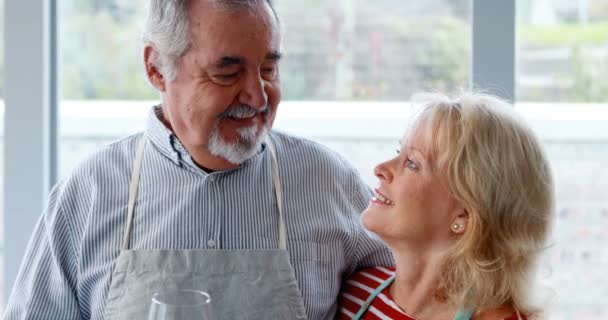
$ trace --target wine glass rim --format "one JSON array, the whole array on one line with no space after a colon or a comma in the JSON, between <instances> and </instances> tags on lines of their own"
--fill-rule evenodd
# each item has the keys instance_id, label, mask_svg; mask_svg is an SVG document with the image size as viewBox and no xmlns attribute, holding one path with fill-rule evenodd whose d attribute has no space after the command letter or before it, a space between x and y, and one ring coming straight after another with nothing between
<instances>
[{"instance_id":1,"label":"wine glass rim","mask_svg":"<svg viewBox=\"0 0 608 320\"><path fill-rule=\"evenodd\" d=\"M204 291L192 289L182 289L178 290L175 290L176 293L179 292L189 293L198 295L204 297L204 300L199 300L198 302L190 304L181 303L177 304L169 303L158 298L164 293L160 292L154 293L151 300L154 304L163 305L170 305L174 306L179 305L182 307L196 307L209 304L211 301L210 295Z\"/></svg>"}]
</instances>

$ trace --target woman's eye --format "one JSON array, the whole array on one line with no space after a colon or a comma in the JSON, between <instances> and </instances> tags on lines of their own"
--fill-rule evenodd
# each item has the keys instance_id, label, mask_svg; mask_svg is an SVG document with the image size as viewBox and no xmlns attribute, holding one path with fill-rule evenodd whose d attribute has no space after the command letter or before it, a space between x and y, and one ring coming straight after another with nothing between
<instances>
[{"instance_id":1,"label":"woman's eye","mask_svg":"<svg viewBox=\"0 0 608 320\"><path fill-rule=\"evenodd\" d=\"M414 170L418 170L419 168L417 164L409 158L406 161L406 167L408 167L410 169Z\"/></svg>"}]
</instances>

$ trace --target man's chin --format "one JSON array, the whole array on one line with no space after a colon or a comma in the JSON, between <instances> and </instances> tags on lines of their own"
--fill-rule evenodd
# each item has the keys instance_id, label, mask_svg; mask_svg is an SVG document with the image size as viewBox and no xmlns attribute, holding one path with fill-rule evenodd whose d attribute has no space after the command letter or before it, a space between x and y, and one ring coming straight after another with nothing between
<instances>
[{"instance_id":1,"label":"man's chin","mask_svg":"<svg viewBox=\"0 0 608 320\"><path fill-rule=\"evenodd\" d=\"M244 127L222 131L220 134L222 139L225 143L233 145L238 144L256 144L256 142L263 141L265 137L262 137L266 132L263 127L257 125L250 127Z\"/></svg>"},{"instance_id":2,"label":"man's chin","mask_svg":"<svg viewBox=\"0 0 608 320\"><path fill-rule=\"evenodd\" d=\"M237 164L241 164L259 152L262 143L266 138L268 130L266 127L248 127L237 129L233 132L215 132L210 140L209 149L213 155L219 156L232 163Z\"/></svg>"}]
</instances>

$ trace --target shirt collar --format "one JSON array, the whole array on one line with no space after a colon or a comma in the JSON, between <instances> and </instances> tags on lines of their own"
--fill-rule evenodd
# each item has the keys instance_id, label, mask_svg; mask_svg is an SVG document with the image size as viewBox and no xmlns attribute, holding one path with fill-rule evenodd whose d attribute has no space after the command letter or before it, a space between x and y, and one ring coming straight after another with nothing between
<instances>
[{"instance_id":1,"label":"shirt collar","mask_svg":"<svg viewBox=\"0 0 608 320\"><path fill-rule=\"evenodd\" d=\"M149 140L161 153L169 158L176 164L181 166L180 159L191 159L190 155L173 132L167 128L161 120L163 117L163 112L161 106L157 105L150 109L146 123L147 127L147 136Z\"/></svg>"}]
</instances>

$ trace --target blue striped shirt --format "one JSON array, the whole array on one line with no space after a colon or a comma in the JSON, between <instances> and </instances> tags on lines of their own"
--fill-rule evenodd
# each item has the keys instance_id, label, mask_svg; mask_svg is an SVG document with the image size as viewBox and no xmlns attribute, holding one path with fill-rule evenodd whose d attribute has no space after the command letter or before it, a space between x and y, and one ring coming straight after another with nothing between
<instances>
[{"instance_id":1,"label":"blue striped shirt","mask_svg":"<svg viewBox=\"0 0 608 320\"><path fill-rule=\"evenodd\" d=\"M139 133L108 145L79 164L70 175L58 183L51 192L48 206L37 223L5 312L4 319L103 319L106 300L116 259L119 255L127 218L128 189ZM146 147L130 243L130 249L276 249L278 239L278 214L273 191L270 154L265 149L236 169L210 173L198 168L178 139L158 120L160 109L152 108L148 117L146 132L150 142ZM340 156L317 143L273 131L272 136L276 149L283 190L284 210L290 256L309 319L325 319L334 317L341 281L359 268L377 265L392 265L392 257L388 249L360 225L359 216L370 200L372 194L355 170Z\"/></svg>"}]
</instances>

